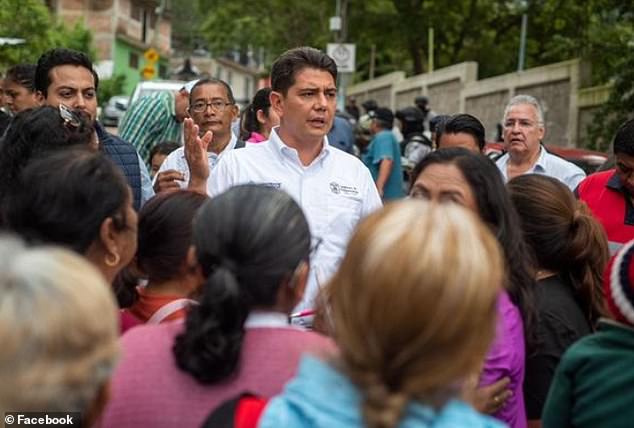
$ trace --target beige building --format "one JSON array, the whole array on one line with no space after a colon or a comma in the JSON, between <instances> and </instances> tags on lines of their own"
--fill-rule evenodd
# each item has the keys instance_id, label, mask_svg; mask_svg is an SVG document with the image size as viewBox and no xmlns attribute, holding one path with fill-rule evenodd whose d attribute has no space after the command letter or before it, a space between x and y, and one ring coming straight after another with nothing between
<instances>
[{"instance_id":1,"label":"beige building","mask_svg":"<svg viewBox=\"0 0 634 428\"><path fill-rule=\"evenodd\" d=\"M101 78L108 78L114 75L126 75L126 89L129 94L134 87L143 77L143 70L151 65L144 57L144 53L152 46L159 52L160 60L152 66L156 70L155 77L168 75L167 60L171 54L171 29L170 0L47 0L47 4L52 12L70 25L80 21L93 33L93 39L97 52L97 60L96 67Z\"/></svg>"}]
</instances>

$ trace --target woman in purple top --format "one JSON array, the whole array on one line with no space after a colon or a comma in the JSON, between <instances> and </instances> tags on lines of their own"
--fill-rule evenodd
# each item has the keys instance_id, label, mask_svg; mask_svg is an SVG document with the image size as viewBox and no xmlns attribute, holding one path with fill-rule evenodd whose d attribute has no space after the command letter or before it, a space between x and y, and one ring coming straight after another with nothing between
<instances>
[{"instance_id":1,"label":"woman in purple top","mask_svg":"<svg viewBox=\"0 0 634 428\"><path fill-rule=\"evenodd\" d=\"M479 379L480 388L494 383L504 378L510 379L508 391L492 396L479 410L490 412L513 428L525 428L527 424L522 387L524 379L525 355L534 342L535 307L533 294L535 287L534 275L526 255L526 248L521 232L517 215L512 205L499 172L493 162L484 156L461 148L451 148L435 151L424 158L414 169L410 196L445 202L458 203L476 212L495 234L504 252L507 274L505 291L499 296L497 304L498 318L495 340L486 357Z\"/></svg>"}]
</instances>

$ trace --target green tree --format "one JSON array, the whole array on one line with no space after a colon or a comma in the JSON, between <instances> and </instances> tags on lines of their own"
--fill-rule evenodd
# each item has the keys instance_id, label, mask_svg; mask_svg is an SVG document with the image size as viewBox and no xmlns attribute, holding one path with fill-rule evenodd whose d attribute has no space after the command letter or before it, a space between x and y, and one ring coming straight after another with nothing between
<instances>
[{"instance_id":1,"label":"green tree","mask_svg":"<svg viewBox=\"0 0 634 428\"><path fill-rule=\"evenodd\" d=\"M94 59L94 50L92 46L92 34L80 23L70 28L56 21L51 15L45 4L40 0L0 0L0 36L5 37L25 38L25 44L10 46L0 46L0 68L5 68L17 63L26 62L34 63L43 52L54 47L67 47L83 51Z\"/></svg>"}]
</instances>

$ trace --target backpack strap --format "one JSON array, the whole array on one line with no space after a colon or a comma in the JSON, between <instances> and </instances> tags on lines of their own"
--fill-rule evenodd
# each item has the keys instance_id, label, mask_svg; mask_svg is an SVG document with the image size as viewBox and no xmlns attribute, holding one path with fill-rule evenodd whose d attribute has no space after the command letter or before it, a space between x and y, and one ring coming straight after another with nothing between
<instances>
[{"instance_id":1,"label":"backpack strap","mask_svg":"<svg viewBox=\"0 0 634 428\"><path fill-rule=\"evenodd\" d=\"M197 304L197 302L190 299L183 298L174 300L164 305L156 311L146 323L147 324L158 324L171 315L176 312L187 307L192 304Z\"/></svg>"},{"instance_id":2,"label":"backpack strap","mask_svg":"<svg viewBox=\"0 0 634 428\"><path fill-rule=\"evenodd\" d=\"M259 398L249 393L245 393L224 402L212 411L202 426L202 428L256 428L262 414L267 403L267 399Z\"/></svg>"}]
</instances>

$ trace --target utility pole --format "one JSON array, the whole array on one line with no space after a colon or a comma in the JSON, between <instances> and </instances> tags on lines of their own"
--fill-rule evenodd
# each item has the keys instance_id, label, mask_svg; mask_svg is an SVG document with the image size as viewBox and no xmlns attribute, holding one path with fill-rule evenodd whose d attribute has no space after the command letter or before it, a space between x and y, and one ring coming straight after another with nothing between
<instances>
[{"instance_id":1,"label":"utility pole","mask_svg":"<svg viewBox=\"0 0 634 428\"><path fill-rule=\"evenodd\" d=\"M520 44L518 58L518 72L523 71L525 64L525 52L526 48L527 28L527 15L525 12L522 16L521 27Z\"/></svg>"},{"instance_id":2,"label":"utility pole","mask_svg":"<svg viewBox=\"0 0 634 428\"><path fill-rule=\"evenodd\" d=\"M369 73L369 80L373 80L374 79L375 71L376 51L376 45L372 43L371 48L370 58Z\"/></svg>"}]
</instances>

